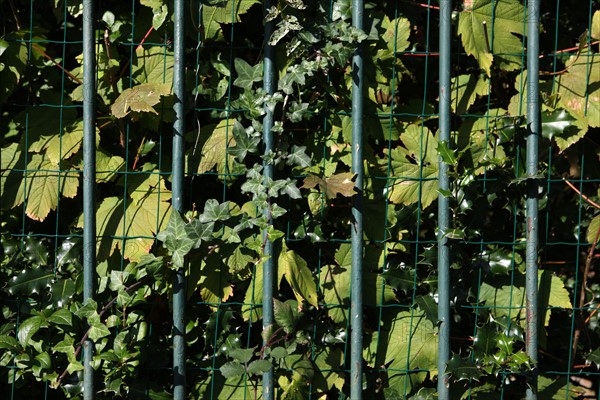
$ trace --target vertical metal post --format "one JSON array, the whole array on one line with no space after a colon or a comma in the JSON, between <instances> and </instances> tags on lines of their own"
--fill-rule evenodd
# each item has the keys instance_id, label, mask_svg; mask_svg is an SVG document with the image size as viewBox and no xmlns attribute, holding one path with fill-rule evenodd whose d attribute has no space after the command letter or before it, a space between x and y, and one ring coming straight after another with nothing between
<instances>
[{"instance_id":1,"label":"vertical metal post","mask_svg":"<svg viewBox=\"0 0 600 400\"><path fill-rule=\"evenodd\" d=\"M350 387L352 400L362 400L362 374L363 310L362 287L363 239L363 154L362 148L363 130L363 70L362 47L360 43L352 58L352 172L356 174L355 187L356 192L352 199L352 211L353 223L351 239L352 258L351 281L351 308L350 313L351 329L351 376ZM363 29L363 19L364 7L363 0L352 0L352 25L359 29Z\"/></svg>"},{"instance_id":2,"label":"vertical metal post","mask_svg":"<svg viewBox=\"0 0 600 400\"><path fill-rule=\"evenodd\" d=\"M94 0L83 0L83 67L84 71L83 86L83 120L84 126L83 149L83 208L84 220L83 243L83 295L84 301L93 298L94 290L94 276L96 264L96 220L95 197L96 153L95 119L96 103L96 77L95 4ZM85 400L91 400L94 396L94 371L91 364L93 353L93 342L88 338L83 345L83 363L84 367L83 384L83 396Z\"/></svg>"},{"instance_id":3,"label":"vertical metal post","mask_svg":"<svg viewBox=\"0 0 600 400\"><path fill-rule=\"evenodd\" d=\"M263 329L274 323L273 304L274 266L273 253L273 244L269 238L266 230L263 231L263 239L265 242L264 251L265 261L263 265L263 296L262 301ZM276 88L275 48L268 44L274 30L274 21L265 22L264 31L264 71L263 88L268 94L272 95ZM266 155L272 152L273 146L272 130L274 118L273 113L268 107L265 107L266 114L263 119L263 132L264 154ZM273 368L263 374L262 383L263 400L272 400L274 396ZM269 162L264 162L264 176L273 180L273 165ZM273 0L265 0L264 5L265 11L273 6ZM269 225L272 224L272 219L268 210L264 211L268 213L267 216ZM269 338L263 338L263 342L265 345Z\"/></svg>"},{"instance_id":4,"label":"vertical metal post","mask_svg":"<svg viewBox=\"0 0 600 400\"><path fill-rule=\"evenodd\" d=\"M440 193L438 197L438 232L437 236L438 248L438 318L439 322L438 351L438 399L447 400L449 396L448 374L444 372L450 355L450 305L449 248L447 234L449 226L449 198L442 193L449 190L448 164L439 156L439 183ZM450 95L451 87L450 70L451 48L451 24L452 4L451 0L440 0L440 21L439 40L440 44L439 79L439 104L440 124L439 141L450 147L451 99Z\"/></svg>"},{"instance_id":5,"label":"vertical metal post","mask_svg":"<svg viewBox=\"0 0 600 400\"><path fill-rule=\"evenodd\" d=\"M185 13L185 0L174 0L174 60L173 87L175 98L174 110L175 118L173 129L172 164L172 200L173 212L183 212L183 202L184 157L185 111L185 38L184 29ZM185 362L185 323L184 319L185 305L185 274L184 269L180 268L175 273L173 284L173 396L174 400L184 400L186 396L185 383L186 379Z\"/></svg>"},{"instance_id":6,"label":"vertical metal post","mask_svg":"<svg viewBox=\"0 0 600 400\"><path fill-rule=\"evenodd\" d=\"M526 351L533 363L532 376L527 389L527 400L537 399L537 382L538 342L538 267L537 263L538 253L538 194L539 184L537 179L538 163L538 141L540 132L538 79L539 75L539 0L527 0L527 74L528 78L527 87L527 163L526 170L528 179L527 184L526 216L527 220L526 253Z\"/></svg>"}]
</instances>

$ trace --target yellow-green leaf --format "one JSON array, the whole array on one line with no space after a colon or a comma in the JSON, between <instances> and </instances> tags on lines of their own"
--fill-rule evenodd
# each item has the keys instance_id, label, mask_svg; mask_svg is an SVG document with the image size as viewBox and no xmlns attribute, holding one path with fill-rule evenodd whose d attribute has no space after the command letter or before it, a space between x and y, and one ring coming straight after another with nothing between
<instances>
[{"instance_id":1,"label":"yellow-green leaf","mask_svg":"<svg viewBox=\"0 0 600 400\"><path fill-rule=\"evenodd\" d=\"M161 96L170 94L171 89L169 84L164 84L144 83L131 88L127 89L122 92L111 107L112 114L117 118L123 118L132 111L137 112L151 112L155 114L159 113L152 107L159 103Z\"/></svg>"},{"instance_id":2,"label":"yellow-green leaf","mask_svg":"<svg viewBox=\"0 0 600 400\"><path fill-rule=\"evenodd\" d=\"M285 278L294 292L299 304L304 300L315 307L318 307L318 300L315 280L312 273L308 267L306 261L292 250L288 250L285 246L278 259L278 267L280 272Z\"/></svg>"}]
</instances>

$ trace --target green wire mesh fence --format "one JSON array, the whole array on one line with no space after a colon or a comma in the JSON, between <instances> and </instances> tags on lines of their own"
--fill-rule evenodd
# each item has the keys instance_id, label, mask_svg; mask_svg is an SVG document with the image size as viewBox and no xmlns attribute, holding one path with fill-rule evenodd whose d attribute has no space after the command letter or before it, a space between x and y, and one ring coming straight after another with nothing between
<instances>
[{"instance_id":1,"label":"green wire mesh fence","mask_svg":"<svg viewBox=\"0 0 600 400\"><path fill-rule=\"evenodd\" d=\"M1 252L0 257L0 391L2 398L299 399L495 398L570 399L599 396L600 341L598 323L597 247L600 236L600 135L600 14L598 1L523 2L518 0L478 0L455 2L317 0L88 1L0 1L0 169Z\"/></svg>"}]
</instances>

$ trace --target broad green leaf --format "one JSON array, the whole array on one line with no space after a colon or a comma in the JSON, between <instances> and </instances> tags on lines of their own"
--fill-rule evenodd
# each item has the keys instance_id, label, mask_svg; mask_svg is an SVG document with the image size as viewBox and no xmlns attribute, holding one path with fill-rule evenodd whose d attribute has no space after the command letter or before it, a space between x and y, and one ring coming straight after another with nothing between
<instances>
[{"instance_id":1,"label":"broad green leaf","mask_svg":"<svg viewBox=\"0 0 600 400\"><path fill-rule=\"evenodd\" d=\"M102 150L96 150L96 182L101 183L107 183L117 176L117 172L118 172L123 168L125 164L125 160L120 156L116 155L112 155Z\"/></svg>"},{"instance_id":2,"label":"broad green leaf","mask_svg":"<svg viewBox=\"0 0 600 400\"><path fill-rule=\"evenodd\" d=\"M517 35L525 37L524 26L525 13L523 5L517 0L472 0L463 2L464 9L459 16L458 31L465 51L476 58L481 68L490 76L492 63L495 57L498 66L502 69L510 71L520 67L523 49L523 44Z\"/></svg>"},{"instance_id":3,"label":"broad green leaf","mask_svg":"<svg viewBox=\"0 0 600 400\"><path fill-rule=\"evenodd\" d=\"M293 250L289 250L284 246L278 260L278 267L281 275L283 275L293 291L299 303L304 300L318 309L318 299L315 280L305 260Z\"/></svg>"},{"instance_id":4,"label":"broad green leaf","mask_svg":"<svg viewBox=\"0 0 600 400\"><path fill-rule=\"evenodd\" d=\"M591 220L589 225L588 225L586 238L588 243L592 244L596 243L597 238L598 236L598 240L600 243L600 238L599 234L600 230L600 214L598 214Z\"/></svg>"},{"instance_id":5,"label":"broad green leaf","mask_svg":"<svg viewBox=\"0 0 600 400\"><path fill-rule=\"evenodd\" d=\"M144 83L127 89L122 92L111 107L112 114L117 118L123 118L128 115L131 111L138 112L151 112L155 114L159 113L152 107L159 103L161 97L170 94L171 88L169 84Z\"/></svg>"},{"instance_id":6,"label":"broad green leaf","mask_svg":"<svg viewBox=\"0 0 600 400\"><path fill-rule=\"evenodd\" d=\"M337 347L329 346L320 346L315 349L314 359L315 369L315 374L311 383L316 388L322 391L325 391L335 387L339 390L342 390L345 383L344 373L341 371L343 370L344 354L343 350Z\"/></svg>"},{"instance_id":7,"label":"broad green leaf","mask_svg":"<svg viewBox=\"0 0 600 400\"><path fill-rule=\"evenodd\" d=\"M12 352L17 351L21 347L19 341L13 337L8 335L3 334L1 335L0 336L0 349L4 349L9 351Z\"/></svg>"},{"instance_id":8,"label":"broad green leaf","mask_svg":"<svg viewBox=\"0 0 600 400\"><path fill-rule=\"evenodd\" d=\"M537 393L539 399L558 400L573 400L581 398L581 389L579 388L571 382L569 382L567 377L547 376L541 375L537 377L538 395Z\"/></svg>"},{"instance_id":9,"label":"broad green leaf","mask_svg":"<svg viewBox=\"0 0 600 400\"><path fill-rule=\"evenodd\" d=\"M238 87L245 89L252 89L253 83L262 81L263 67L262 62L252 66L244 60L240 58L236 58L234 61L235 69L238 77L234 80L233 84Z\"/></svg>"},{"instance_id":10,"label":"broad green leaf","mask_svg":"<svg viewBox=\"0 0 600 400\"><path fill-rule=\"evenodd\" d=\"M517 320L523 327L525 323L525 287L524 276L518 276L513 282L512 287L510 281L500 280L493 285L486 282L482 283L479 290L479 301L484 302L486 307L490 307L490 311L496 318L503 317L509 317L513 320ZM539 317L541 322L548 326L550 319L550 314L551 308L555 308L572 309L569 293L561 279L548 271L539 271L539 276L538 281L539 287L540 309L545 311Z\"/></svg>"},{"instance_id":11,"label":"broad green leaf","mask_svg":"<svg viewBox=\"0 0 600 400\"><path fill-rule=\"evenodd\" d=\"M228 356L240 362L245 364L249 362L251 360L255 353L255 348L233 348L235 349L230 349L227 353Z\"/></svg>"},{"instance_id":12,"label":"broad green leaf","mask_svg":"<svg viewBox=\"0 0 600 400\"><path fill-rule=\"evenodd\" d=\"M275 321L288 335L294 331L295 324L298 317L298 305L296 301L292 300L288 300L284 302L280 301L276 299L273 299L273 312Z\"/></svg>"},{"instance_id":13,"label":"broad green leaf","mask_svg":"<svg viewBox=\"0 0 600 400\"><path fill-rule=\"evenodd\" d=\"M205 34L205 40L224 40L221 24L230 24L240 22L240 16L248 11L253 4L260 3L260 0L220 0L211 2L207 5L203 5L202 12L203 27Z\"/></svg>"},{"instance_id":14,"label":"broad green leaf","mask_svg":"<svg viewBox=\"0 0 600 400\"><path fill-rule=\"evenodd\" d=\"M169 91L163 95L171 94L171 90L173 81L173 75L174 57L173 52L164 46L154 46L149 48L140 46L136 50L136 55L135 62L132 69L132 73L133 77L138 84L145 84L166 85Z\"/></svg>"},{"instance_id":15,"label":"broad green leaf","mask_svg":"<svg viewBox=\"0 0 600 400\"><path fill-rule=\"evenodd\" d=\"M590 32L590 36L595 39L600 40L600 10L596 10L593 15L592 22L592 27Z\"/></svg>"},{"instance_id":16,"label":"broad green leaf","mask_svg":"<svg viewBox=\"0 0 600 400\"><path fill-rule=\"evenodd\" d=\"M72 198L76 196L79 183L79 172L63 161L60 165L49 160L46 153L31 155L25 172L17 174L9 170L8 173L2 171L2 199L5 205L15 207L27 200L26 212L27 216L36 221L43 221L47 217L51 210L55 210L58 204L60 194L65 197ZM24 156L11 144L7 163L17 162L13 158ZM2 158L4 159L5 149L2 149Z\"/></svg>"},{"instance_id":17,"label":"broad green leaf","mask_svg":"<svg viewBox=\"0 0 600 400\"><path fill-rule=\"evenodd\" d=\"M30 340L34 334L38 332L44 322L43 317L39 316L34 316L29 318L19 325L17 335L18 340L20 344L24 347L28 346Z\"/></svg>"},{"instance_id":18,"label":"broad green leaf","mask_svg":"<svg viewBox=\"0 0 600 400\"><path fill-rule=\"evenodd\" d=\"M221 221L225 221L231 217L230 208L230 202L219 203L216 199L208 199L205 204L203 213L200 215L199 220L202 223L207 223Z\"/></svg>"},{"instance_id":19,"label":"broad green leaf","mask_svg":"<svg viewBox=\"0 0 600 400\"><path fill-rule=\"evenodd\" d=\"M351 272L352 256L351 245L348 243L342 243L335 254L335 260L338 265L327 265L323 267L320 272L320 286L324 296L324 302L328 309L328 313L334 322L339 323L346 323L348 316L348 308L350 303L351 293ZM363 297L365 304L376 305L380 305L395 302L396 297L391 286L385 283L382 275L365 270L363 273Z\"/></svg>"},{"instance_id":20,"label":"broad green leaf","mask_svg":"<svg viewBox=\"0 0 600 400\"><path fill-rule=\"evenodd\" d=\"M171 212L170 218L167 224L166 229L160 232L156 236L158 240L162 241L164 246L168 249L172 259L173 265L178 269L184 267L184 258L189 252L195 244L195 240L189 237L186 228L186 224L178 211Z\"/></svg>"},{"instance_id":21,"label":"broad green leaf","mask_svg":"<svg viewBox=\"0 0 600 400\"><path fill-rule=\"evenodd\" d=\"M252 280L246 292L244 299L244 304L242 308L242 312L244 320L250 320L253 322L257 322L262 316L262 311L263 281L263 262L259 262L255 267L255 271L252 275Z\"/></svg>"},{"instance_id":22,"label":"broad green leaf","mask_svg":"<svg viewBox=\"0 0 600 400\"><path fill-rule=\"evenodd\" d=\"M257 375L262 374L265 372L269 371L273 365L272 365L271 361L265 359L261 359L259 360L255 360L249 363L247 370L247 373L251 375Z\"/></svg>"},{"instance_id":23,"label":"broad green leaf","mask_svg":"<svg viewBox=\"0 0 600 400\"><path fill-rule=\"evenodd\" d=\"M225 378L235 377L245 375L246 371L245 367L238 361L229 361L221 366L219 369L222 374Z\"/></svg>"},{"instance_id":24,"label":"broad green leaf","mask_svg":"<svg viewBox=\"0 0 600 400\"><path fill-rule=\"evenodd\" d=\"M321 191L325 194L327 198L331 199L335 198L338 194L345 197L351 197L355 192L354 174L350 172L346 172L333 175L329 177L321 178L315 175L310 175L305 178L303 186L300 188L310 189L314 188L318 185Z\"/></svg>"},{"instance_id":25,"label":"broad green leaf","mask_svg":"<svg viewBox=\"0 0 600 400\"><path fill-rule=\"evenodd\" d=\"M420 127L416 125L409 125L401 137L405 147L397 147L390 152L391 162L391 168L390 175L394 177L386 191L392 203L409 205L419 203L423 209L430 205L438 196L437 188L438 168L438 141L426 127Z\"/></svg>"},{"instance_id":26,"label":"broad green leaf","mask_svg":"<svg viewBox=\"0 0 600 400\"><path fill-rule=\"evenodd\" d=\"M56 311L48 318L48 322L52 324L64 326L69 327L72 325L72 314L68 309L63 308Z\"/></svg>"},{"instance_id":27,"label":"broad green leaf","mask_svg":"<svg viewBox=\"0 0 600 400\"><path fill-rule=\"evenodd\" d=\"M131 261L138 261L140 257L148 253L154 242L154 234L164 229L168 223L171 211L170 199L172 194L165 186L163 179L155 172L149 171L150 175L140 174L128 179L128 192L131 198L113 197L106 197L98 207L97 212L98 260L105 260L118 248L123 256ZM83 229L83 215L81 215L76 226Z\"/></svg>"},{"instance_id":28,"label":"broad green leaf","mask_svg":"<svg viewBox=\"0 0 600 400\"><path fill-rule=\"evenodd\" d=\"M413 311L402 311L397 314L387 314L383 322L385 327L379 332L374 332L369 343L365 343L363 355L368 365L372 367L387 365L389 384L390 388L395 390L402 395L406 395L419 386L425 378L426 374L422 372L414 373L408 373L407 371L420 369L429 370L432 375L437 375L437 356L438 336L434 324L425 317L424 313Z\"/></svg>"},{"instance_id":29,"label":"broad green leaf","mask_svg":"<svg viewBox=\"0 0 600 400\"><path fill-rule=\"evenodd\" d=\"M489 94L490 86L488 77L485 75L466 74L451 78L451 107L453 112L459 115L465 114L476 100L478 96L485 96Z\"/></svg>"},{"instance_id":30,"label":"broad green leaf","mask_svg":"<svg viewBox=\"0 0 600 400\"><path fill-rule=\"evenodd\" d=\"M43 292L51 281L55 276L54 272L50 269L48 269L44 266L40 265L32 269L26 269L15 275L13 277L8 283L8 292L12 295L19 295L30 296L36 293L43 293Z\"/></svg>"},{"instance_id":31,"label":"broad green leaf","mask_svg":"<svg viewBox=\"0 0 600 400\"><path fill-rule=\"evenodd\" d=\"M216 254L211 254L207 258L202 271L203 275L198 284L200 291L200 295L203 301L211 306L216 306L222 302L226 301L234 294L234 288L231 283L231 279L228 275L228 268L223 264L220 256Z\"/></svg>"},{"instance_id":32,"label":"broad green leaf","mask_svg":"<svg viewBox=\"0 0 600 400\"><path fill-rule=\"evenodd\" d=\"M410 44L409 39L411 28L411 24L409 20L403 17L397 18L391 21L387 15L385 15L381 23L381 27L386 30L381 36L390 51L401 52L407 49Z\"/></svg>"},{"instance_id":33,"label":"broad green leaf","mask_svg":"<svg viewBox=\"0 0 600 400\"><path fill-rule=\"evenodd\" d=\"M220 121L217 125L208 126L201 130L202 137L208 137L204 143L201 150L197 152L198 156L195 158L195 151L190 158L192 165L190 169L194 170L198 173L205 173L210 171L216 167L216 171L221 174L232 172L234 157L227 156L227 149L236 145L233 133L233 127L235 120L230 119L226 119Z\"/></svg>"}]
</instances>

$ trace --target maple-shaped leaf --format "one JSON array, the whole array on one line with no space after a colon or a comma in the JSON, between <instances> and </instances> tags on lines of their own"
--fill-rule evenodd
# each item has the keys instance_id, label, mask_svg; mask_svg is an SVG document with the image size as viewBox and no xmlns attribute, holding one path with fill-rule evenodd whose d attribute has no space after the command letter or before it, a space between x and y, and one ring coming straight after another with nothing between
<instances>
[{"instance_id":1,"label":"maple-shaped leaf","mask_svg":"<svg viewBox=\"0 0 600 400\"><path fill-rule=\"evenodd\" d=\"M573 55L567 63L569 67L564 74L560 74L556 80L557 90L559 97L559 102L568 112L579 120L583 122L580 126L586 125L590 127L600 127L600 55L590 52L587 48L577 56Z\"/></svg>"},{"instance_id":2,"label":"maple-shaped leaf","mask_svg":"<svg viewBox=\"0 0 600 400\"><path fill-rule=\"evenodd\" d=\"M389 153L391 160L390 178L392 179L391 185L385 190L392 203L409 205L419 202L423 209L430 205L438 196L438 149L438 142L428 128L410 124L400 136L404 146L398 146Z\"/></svg>"},{"instance_id":3,"label":"maple-shaped leaf","mask_svg":"<svg viewBox=\"0 0 600 400\"><path fill-rule=\"evenodd\" d=\"M410 45L409 38L411 30L411 24L409 20L403 17L398 18L391 20L385 15L380 26L386 30L380 37L386 42L387 46L390 51L401 52L405 50Z\"/></svg>"},{"instance_id":4,"label":"maple-shaped leaf","mask_svg":"<svg viewBox=\"0 0 600 400\"><path fill-rule=\"evenodd\" d=\"M159 177L159 171L147 171L149 174L137 174L128 178L128 196L108 197L104 199L97 209L98 260L105 260L118 248L123 256L131 261L137 261L144 255L148 253L154 243L155 234L166 227L171 213L171 193L165 186L164 180ZM83 214L78 218L77 227L83 228Z\"/></svg>"},{"instance_id":5,"label":"maple-shaped leaf","mask_svg":"<svg viewBox=\"0 0 600 400\"><path fill-rule=\"evenodd\" d=\"M513 70L520 67L522 58L523 44L518 36L525 36L524 27L524 9L519 0L464 0L463 5L464 9L459 16L458 32L461 37L462 43L467 54L472 55L476 58L481 68L490 76L492 63L495 57L498 66L505 70Z\"/></svg>"},{"instance_id":6,"label":"maple-shaped leaf","mask_svg":"<svg viewBox=\"0 0 600 400\"><path fill-rule=\"evenodd\" d=\"M334 198L339 194L345 197L350 197L355 193L354 188L355 184L354 181L355 174L350 172L346 172L333 175L327 178L321 178L315 175L310 175L304 179L304 185L300 188L310 189L315 188L317 185L321 191L325 194L327 198Z\"/></svg>"},{"instance_id":7,"label":"maple-shaped leaf","mask_svg":"<svg viewBox=\"0 0 600 400\"><path fill-rule=\"evenodd\" d=\"M484 75L466 74L452 78L451 91L451 105L452 111L460 115L465 114L469 108L476 100L478 96L485 96L489 94L490 88L487 76Z\"/></svg>"},{"instance_id":8,"label":"maple-shaped leaf","mask_svg":"<svg viewBox=\"0 0 600 400\"><path fill-rule=\"evenodd\" d=\"M427 319L423 312L414 311L385 312L383 316L384 321L383 325L390 328L382 329L372 334L370 343L366 343L363 355L369 366L379 368L385 365L389 372L388 379L389 389L394 389L399 393L408 393L423 382L427 375L425 371L429 370L431 375L437 375L438 336L437 330L432 322ZM416 371L421 370L415 373L408 371Z\"/></svg>"},{"instance_id":9,"label":"maple-shaped leaf","mask_svg":"<svg viewBox=\"0 0 600 400\"><path fill-rule=\"evenodd\" d=\"M238 0L234 1L228 0L221 0L219 1L212 1L207 4L204 4L202 10L202 25L204 29L205 40L224 40L221 24L232 24L240 21L240 16L248 11L251 6L257 3L260 3L260 0Z\"/></svg>"},{"instance_id":10,"label":"maple-shaped leaf","mask_svg":"<svg viewBox=\"0 0 600 400\"><path fill-rule=\"evenodd\" d=\"M169 91L173 81L174 56L173 52L168 50L163 46L155 46L149 47L139 46L136 50L136 55L134 64L132 67L132 75L135 81L139 84L165 84L169 85Z\"/></svg>"},{"instance_id":11,"label":"maple-shaped leaf","mask_svg":"<svg viewBox=\"0 0 600 400\"><path fill-rule=\"evenodd\" d=\"M236 142L233 133L234 119L225 119L220 121L217 125L208 125L202 128L200 133L202 138L207 138L203 144L200 151L192 150L190 156L190 169L198 173L203 173L210 172L214 168L218 174L233 173L236 164L235 157L227 155L228 149L236 145Z\"/></svg>"},{"instance_id":12,"label":"maple-shaped leaf","mask_svg":"<svg viewBox=\"0 0 600 400\"><path fill-rule=\"evenodd\" d=\"M161 97L170 94L171 88L170 84L166 84L144 83L128 89L124 90L115 101L111 108L112 114L117 118L123 118L132 111L137 112L151 112L155 114L159 113L152 107L159 103Z\"/></svg>"}]
</instances>

